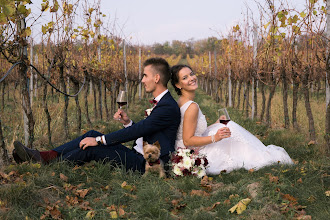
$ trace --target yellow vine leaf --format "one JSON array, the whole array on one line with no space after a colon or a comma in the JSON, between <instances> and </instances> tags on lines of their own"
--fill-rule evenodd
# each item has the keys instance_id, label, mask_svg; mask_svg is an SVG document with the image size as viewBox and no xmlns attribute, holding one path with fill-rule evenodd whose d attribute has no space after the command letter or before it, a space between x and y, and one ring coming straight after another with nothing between
<instances>
[{"instance_id":1,"label":"yellow vine leaf","mask_svg":"<svg viewBox=\"0 0 330 220\"><path fill-rule=\"evenodd\" d=\"M118 217L118 215L116 211L111 211L110 214L111 219L117 219Z\"/></svg>"},{"instance_id":2,"label":"yellow vine leaf","mask_svg":"<svg viewBox=\"0 0 330 220\"><path fill-rule=\"evenodd\" d=\"M86 215L87 220L88 219L90 219L94 218L95 214L95 211L89 211Z\"/></svg>"},{"instance_id":3,"label":"yellow vine leaf","mask_svg":"<svg viewBox=\"0 0 330 220\"><path fill-rule=\"evenodd\" d=\"M306 17L306 13L305 12L301 12L300 15L303 19L304 18Z\"/></svg>"},{"instance_id":4,"label":"yellow vine leaf","mask_svg":"<svg viewBox=\"0 0 330 220\"><path fill-rule=\"evenodd\" d=\"M245 199L243 199L238 202L238 203L228 210L229 212L234 213L236 210L237 214L241 214L245 209L246 211L247 206L251 201L251 199L247 198Z\"/></svg>"},{"instance_id":5,"label":"yellow vine leaf","mask_svg":"<svg viewBox=\"0 0 330 220\"><path fill-rule=\"evenodd\" d=\"M269 27L270 22L269 22L263 26L265 27L263 28L267 29L268 25Z\"/></svg>"}]
</instances>

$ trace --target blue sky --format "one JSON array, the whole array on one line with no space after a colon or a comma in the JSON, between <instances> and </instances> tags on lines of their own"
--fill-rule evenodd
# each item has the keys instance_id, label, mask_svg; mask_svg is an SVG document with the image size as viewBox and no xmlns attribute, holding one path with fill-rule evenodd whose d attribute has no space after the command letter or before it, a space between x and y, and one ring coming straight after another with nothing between
<instances>
[{"instance_id":1,"label":"blue sky","mask_svg":"<svg viewBox=\"0 0 330 220\"><path fill-rule=\"evenodd\" d=\"M249 14L253 14L256 18L259 14L256 1L265 4L266 0L171 0L161 1L153 0L101 0L101 11L108 16L104 21L115 24L117 33L126 38L131 42L135 44L152 44L156 42L162 43L166 41L179 40L184 41L192 38L196 40L213 36L218 37L227 33L228 29L239 22L243 22L244 18L247 13L247 5L250 9ZM295 8L301 9L305 3L305 0L288 0L289 4ZM40 7L41 0L34 0L32 10L37 12ZM33 35L40 35L40 28L36 27L37 31L33 31ZM37 21L42 24L48 19L44 17Z\"/></svg>"}]
</instances>

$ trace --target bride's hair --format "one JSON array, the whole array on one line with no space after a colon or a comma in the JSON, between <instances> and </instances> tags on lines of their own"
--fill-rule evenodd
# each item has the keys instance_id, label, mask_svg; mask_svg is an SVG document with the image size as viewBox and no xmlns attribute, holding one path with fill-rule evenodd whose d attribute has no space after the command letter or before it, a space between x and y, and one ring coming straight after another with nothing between
<instances>
[{"instance_id":1,"label":"bride's hair","mask_svg":"<svg viewBox=\"0 0 330 220\"><path fill-rule=\"evenodd\" d=\"M179 65L174 65L171 69L171 83L175 90L178 95L182 95L182 93L180 89L175 86L179 81L179 74L180 70L186 67L190 69L191 70L192 70L190 66L182 64L177 64Z\"/></svg>"}]
</instances>

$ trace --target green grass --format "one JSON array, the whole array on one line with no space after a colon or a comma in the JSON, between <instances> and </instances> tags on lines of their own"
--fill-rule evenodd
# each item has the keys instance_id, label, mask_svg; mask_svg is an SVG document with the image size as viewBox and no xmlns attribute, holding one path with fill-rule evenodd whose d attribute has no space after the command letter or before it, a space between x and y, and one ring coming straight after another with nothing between
<instances>
[{"instance_id":1,"label":"green grass","mask_svg":"<svg viewBox=\"0 0 330 220\"><path fill-rule=\"evenodd\" d=\"M65 162L61 162L43 166L37 164L27 163L18 165L14 164L2 168L0 175L0 219L39 219L43 216L47 219L57 218L70 219L85 219L88 213L94 215L94 219L110 219L114 213L125 219L253 219L289 219L299 215L310 215L314 219L326 219L330 216L329 205L329 197L324 193L330 190L329 159L317 151L315 145L308 145L305 134L283 129L270 129L256 121L244 119L241 112L233 109L229 109L232 119L260 138L266 144L274 144L284 147L296 162L294 166L273 165L256 171L237 170L230 173L214 176L210 179L207 187L201 185L201 180L195 177L171 178L161 179L153 175L143 179L139 173L125 172L119 167L114 167L109 164L91 163L78 167ZM216 110L221 107L199 90L196 99L211 125L217 118ZM121 128L120 123L112 121L108 122L94 120L95 129L104 132L109 132ZM240 200L248 197L253 199L241 216L227 211ZM147 100L142 100L132 113L132 117L136 122L144 116L140 115L149 105ZM37 148L44 147L39 139L43 137L40 133L36 140ZM65 140L55 139L56 145ZM71 111L71 120L74 120L74 111ZM19 120L19 116L12 115L11 117ZM123 215L119 214L119 210L124 210ZM87 129L85 122L82 129ZM126 187L121 186L126 181ZM54 110L53 115L57 114Z\"/></svg>"}]
</instances>

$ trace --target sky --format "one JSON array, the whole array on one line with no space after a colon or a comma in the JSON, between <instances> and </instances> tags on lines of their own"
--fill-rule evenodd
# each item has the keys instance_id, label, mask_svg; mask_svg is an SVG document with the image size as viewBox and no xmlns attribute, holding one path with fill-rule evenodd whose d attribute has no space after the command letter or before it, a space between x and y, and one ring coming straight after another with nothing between
<instances>
[{"instance_id":1,"label":"sky","mask_svg":"<svg viewBox=\"0 0 330 220\"><path fill-rule=\"evenodd\" d=\"M191 39L197 40L212 37L220 37L227 34L229 29L238 23L243 21L248 12L250 16L257 17L259 13L256 1L264 5L266 0L168 0L164 1L150 0L101 0L101 9L102 13L107 15L104 19L105 23L115 24L116 28L115 32L129 41L134 44L139 44L150 45L156 43L163 43L167 41L177 40L184 41ZM302 9L306 0L288 0L289 4L295 8ZM33 4L31 7L33 13L38 14L42 0L32 0ZM40 36L41 26L35 25L36 30L33 30L33 35ZM42 16L37 23L42 24L46 23L47 16ZM88 1L92 3L95 1Z\"/></svg>"}]
</instances>

